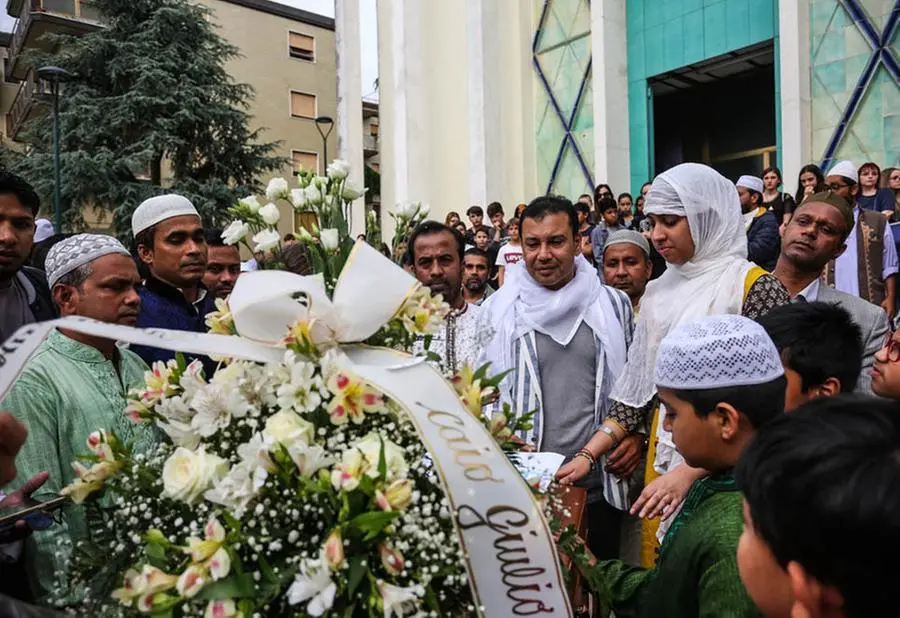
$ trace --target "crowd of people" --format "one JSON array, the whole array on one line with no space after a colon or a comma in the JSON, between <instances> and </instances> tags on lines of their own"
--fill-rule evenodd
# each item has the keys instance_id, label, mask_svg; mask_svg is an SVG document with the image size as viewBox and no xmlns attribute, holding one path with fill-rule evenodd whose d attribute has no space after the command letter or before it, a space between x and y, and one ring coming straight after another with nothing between
<instances>
[{"instance_id":1,"label":"crowd of people","mask_svg":"<svg viewBox=\"0 0 900 618\"><path fill-rule=\"evenodd\" d=\"M893 602L889 585L900 573L890 552L900 538L900 405L900 334L892 333L898 263L890 222L900 215L900 170L887 171L888 190L878 189L878 166L838 162L824 174L814 166L803 168L796 196L781 192L778 169L730 182L708 166L686 162L644 184L637 198L604 185L574 201L550 194L519 205L509 220L499 202L467 209L468 226L456 212L412 229L400 262L452 308L440 333L415 345L447 375L491 362L491 373L509 372L487 413L509 406L517 413L534 412L533 427L517 437L525 448L565 455L557 480L587 490L587 548L594 564L585 579L611 598L617 616L884 616ZM205 230L191 201L171 193L146 200L133 212L131 247L99 234L52 235L35 244L39 198L26 180L0 171L0 341L23 325L62 316L83 316L111 324L205 332L205 317L251 265L214 230ZM142 384L148 366L175 353L57 329L41 345L0 405L0 482L10 484L0 512L32 498L51 499L76 477L70 465L95 427L111 427L141 448L159 437L126 419L126 393ZM73 507L47 529L11 528L1 537L5 593L42 604L64 570L73 544L91 533L83 512ZM281 260L290 271L310 270L303 245L288 243ZM208 375L216 365L201 357Z\"/></svg>"}]
</instances>

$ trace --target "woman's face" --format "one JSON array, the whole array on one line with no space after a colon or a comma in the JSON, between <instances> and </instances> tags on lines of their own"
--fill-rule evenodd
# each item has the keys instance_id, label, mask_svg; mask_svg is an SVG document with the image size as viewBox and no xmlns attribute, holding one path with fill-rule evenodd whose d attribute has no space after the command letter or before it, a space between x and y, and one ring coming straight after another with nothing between
<instances>
[{"instance_id":1,"label":"woman's face","mask_svg":"<svg viewBox=\"0 0 900 618\"><path fill-rule=\"evenodd\" d=\"M900 168L899 168L892 171L889 177L889 187L896 191L900 191Z\"/></svg>"},{"instance_id":2,"label":"woman's face","mask_svg":"<svg viewBox=\"0 0 900 618\"><path fill-rule=\"evenodd\" d=\"M689 261L695 254L695 248L687 218L683 216L667 215L657 215L649 214L648 218L651 226L651 240L656 249L668 263L675 265L682 265Z\"/></svg>"},{"instance_id":3,"label":"woman's face","mask_svg":"<svg viewBox=\"0 0 900 618\"><path fill-rule=\"evenodd\" d=\"M632 199L628 196L624 196L618 201L619 211L626 215L626 216L631 214L632 204Z\"/></svg>"},{"instance_id":4,"label":"woman's face","mask_svg":"<svg viewBox=\"0 0 900 618\"><path fill-rule=\"evenodd\" d=\"M879 173L874 167L868 166L859 172L859 184L864 189L876 188L879 178Z\"/></svg>"},{"instance_id":5,"label":"woman's face","mask_svg":"<svg viewBox=\"0 0 900 618\"><path fill-rule=\"evenodd\" d=\"M638 213L643 214L644 202L644 196L642 195L637 198L637 200L635 206Z\"/></svg>"},{"instance_id":6,"label":"woman's face","mask_svg":"<svg viewBox=\"0 0 900 618\"><path fill-rule=\"evenodd\" d=\"M778 176L774 171L770 171L764 175L763 178L764 187L766 191L775 191L780 183Z\"/></svg>"},{"instance_id":7,"label":"woman's face","mask_svg":"<svg viewBox=\"0 0 900 618\"><path fill-rule=\"evenodd\" d=\"M816 175L813 173L808 171L802 173L800 177L800 183L802 188L813 187L816 185L817 181Z\"/></svg>"},{"instance_id":8,"label":"woman's face","mask_svg":"<svg viewBox=\"0 0 900 618\"><path fill-rule=\"evenodd\" d=\"M454 227L460 222L460 218L457 215L453 215L449 217L448 224L449 227Z\"/></svg>"}]
</instances>

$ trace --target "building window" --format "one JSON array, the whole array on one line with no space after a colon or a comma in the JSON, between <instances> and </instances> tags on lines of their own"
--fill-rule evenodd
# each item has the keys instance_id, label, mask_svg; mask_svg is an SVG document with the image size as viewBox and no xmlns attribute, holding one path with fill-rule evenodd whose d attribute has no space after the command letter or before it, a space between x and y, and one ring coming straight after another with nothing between
<instances>
[{"instance_id":1,"label":"building window","mask_svg":"<svg viewBox=\"0 0 900 618\"><path fill-rule=\"evenodd\" d=\"M315 62L315 40L312 36L290 31L289 34L289 53L290 57L311 62Z\"/></svg>"},{"instance_id":2,"label":"building window","mask_svg":"<svg viewBox=\"0 0 900 618\"><path fill-rule=\"evenodd\" d=\"M308 118L317 118L317 100L315 95L295 91L291 91L290 96L290 103L291 115L295 117Z\"/></svg>"},{"instance_id":3,"label":"building window","mask_svg":"<svg viewBox=\"0 0 900 618\"><path fill-rule=\"evenodd\" d=\"M379 125L374 123L370 125L370 135L373 136L378 136Z\"/></svg>"},{"instance_id":4,"label":"building window","mask_svg":"<svg viewBox=\"0 0 900 618\"><path fill-rule=\"evenodd\" d=\"M318 169L318 153L298 150L292 150L291 153L292 165L294 173L298 173L301 168L315 171L316 175L320 173Z\"/></svg>"}]
</instances>

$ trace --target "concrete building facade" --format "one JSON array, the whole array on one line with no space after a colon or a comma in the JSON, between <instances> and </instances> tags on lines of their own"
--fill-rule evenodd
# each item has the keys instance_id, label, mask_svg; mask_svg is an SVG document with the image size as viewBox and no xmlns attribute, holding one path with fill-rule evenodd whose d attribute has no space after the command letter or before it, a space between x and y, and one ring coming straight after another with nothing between
<instances>
[{"instance_id":1,"label":"concrete building facade","mask_svg":"<svg viewBox=\"0 0 900 618\"><path fill-rule=\"evenodd\" d=\"M434 216L499 199L508 209L546 191L574 198L605 181L617 192L635 192L652 176L682 161L704 161L731 178L776 164L782 168L786 191L795 192L798 170L808 162L826 166L840 158L900 166L900 0L503 0L427 3L417 0L394 0L378 4L382 136L383 202L388 203L417 200L430 203Z\"/></svg>"}]
</instances>

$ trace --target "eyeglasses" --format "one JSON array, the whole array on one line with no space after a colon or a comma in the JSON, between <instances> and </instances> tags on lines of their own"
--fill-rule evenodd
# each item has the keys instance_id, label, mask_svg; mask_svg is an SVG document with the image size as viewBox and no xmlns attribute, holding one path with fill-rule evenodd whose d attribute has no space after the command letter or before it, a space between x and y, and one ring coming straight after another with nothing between
<instances>
[{"instance_id":1,"label":"eyeglasses","mask_svg":"<svg viewBox=\"0 0 900 618\"><path fill-rule=\"evenodd\" d=\"M882 346L882 350L886 350L888 361L894 363L900 361L900 343L893 338L893 332L888 332Z\"/></svg>"},{"instance_id":2,"label":"eyeglasses","mask_svg":"<svg viewBox=\"0 0 900 618\"><path fill-rule=\"evenodd\" d=\"M826 186L833 191L837 191L843 188L847 188L851 185L844 184L833 183L826 185Z\"/></svg>"}]
</instances>

